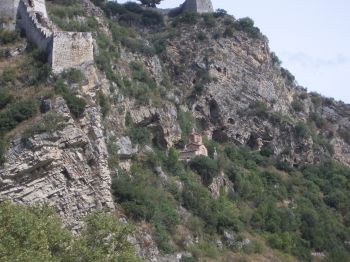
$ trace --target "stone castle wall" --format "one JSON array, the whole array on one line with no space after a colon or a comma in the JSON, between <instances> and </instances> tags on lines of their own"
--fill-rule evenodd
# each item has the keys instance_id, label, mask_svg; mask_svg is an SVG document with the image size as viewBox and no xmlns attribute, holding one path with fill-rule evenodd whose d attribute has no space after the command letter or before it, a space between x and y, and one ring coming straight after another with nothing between
<instances>
[{"instance_id":1,"label":"stone castle wall","mask_svg":"<svg viewBox=\"0 0 350 262\"><path fill-rule=\"evenodd\" d=\"M93 52L93 41L91 33L65 32L56 32L53 34L52 47L52 51L48 61L52 64L53 73L57 73L61 72L67 68L73 68L85 63L94 61Z\"/></svg>"},{"instance_id":2,"label":"stone castle wall","mask_svg":"<svg viewBox=\"0 0 350 262\"><path fill-rule=\"evenodd\" d=\"M215 12L214 11L213 6L211 0L186 0L182 7L183 11L186 12L209 13Z\"/></svg>"},{"instance_id":3,"label":"stone castle wall","mask_svg":"<svg viewBox=\"0 0 350 262\"><path fill-rule=\"evenodd\" d=\"M18 17L17 24L19 28L25 32L27 39L41 49L48 51L48 48L52 40L52 32L48 25L44 24L49 22L43 17L43 13L35 11L34 7L30 6L28 1L21 1L18 8Z\"/></svg>"},{"instance_id":4,"label":"stone castle wall","mask_svg":"<svg viewBox=\"0 0 350 262\"><path fill-rule=\"evenodd\" d=\"M16 26L24 32L28 40L29 41L41 49L46 51L48 55L48 59L54 73L59 73L67 69L80 66L81 64L93 61L93 42L91 33L65 32L56 32L52 23L49 19L46 8L45 0L0 0L0 21L5 20L12 21L12 26L7 26L5 27L11 30L15 30Z\"/></svg>"},{"instance_id":5,"label":"stone castle wall","mask_svg":"<svg viewBox=\"0 0 350 262\"><path fill-rule=\"evenodd\" d=\"M19 3L20 0L0 0L0 28L7 28L5 29L15 30L16 25L16 21L17 11Z\"/></svg>"}]
</instances>

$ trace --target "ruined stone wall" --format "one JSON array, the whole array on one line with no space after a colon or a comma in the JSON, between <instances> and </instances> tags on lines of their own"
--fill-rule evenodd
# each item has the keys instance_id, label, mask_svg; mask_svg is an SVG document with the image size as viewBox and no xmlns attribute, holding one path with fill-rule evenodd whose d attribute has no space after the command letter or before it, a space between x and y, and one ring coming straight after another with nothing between
<instances>
[{"instance_id":1,"label":"ruined stone wall","mask_svg":"<svg viewBox=\"0 0 350 262\"><path fill-rule=\"evenodd\" d=\"M197 12L200 13L210 13L214 12L213 6L211 0L199 0L195 1L197 2Z\"/></svg>"},{"instance_id":2,"label":"ruined stone wall","mask_svg":"<svg viewBox=\"0 0 350 262\"><path fill-rule=\"evenodd\" d=\"M186 0L182 7L183 12L190 12L205 13L209 13L214 12L213 6L211 0Z\"/></svg>"},{"instance_id":3,"label":"ruined stone wall","mask_svg":"<svg viewBox=\"0 0 350 262\"><path fill-rule=\"evenodd\" d=\"M17 11L19 3L19 0L0 0L0 28L5 28L11 30L15 30L16 26L16 21Z\"/></svg>"},{"instance_id":4,"label":"ruined stone wall","mask_svg":"<svg viewBox=\"0 0 350 262\"><path fill-rule=\"evenodd\" d=\"M38 12L42 13L45 18L48 18L46 7L46 5L45 0L30 0L33 6L33 9L37 12Z\"/></svg>"},{"instance_id":5,"label":"ruined stone wall","mask_svg":"<svg viewBox=\"0 0 350 262\"><path fill-rule=\"evenodd\" d=\"M18 19L17 24L19 28L25 32L27 39L41 49L48 51L48 48L52 40L52 32L50 28L46 26L42 23L40 23L44 21L39 22L39 20L44 20L39 13L36 12L33 7L29 5L29 2L25 1L20 1L18 9Z\"/></svg>"},{"instance_id":6,"label":"ruined stone wall","mask_svg":"<svg viewBox=\"0 0 350 262\"><path fill-rule=\"evenodd\" d=\"M91 33L71 32L56 32L53 34L52 49L52 53L49 59L54 73L59 73L69 68L73 68L87 62L91 62L94 60L93 53L93 41Z\"/></svg>"},{"instance_id":7,"label":"ruined stone wall","mask_svg":"<svg viewBox=\"0 0 350 262\"><path fill-rule=\"evenodd\" d=\"M91 33L65 32L54 32L54 27L47 14L45 0L0 0L0 18L4 21L11 20L13 29L14 29L16 25L15 22L17 17L17 27L23 31L29 41L41 49L46 51L54 73L59 73L69 68L76 67L84 63L93 61L93 42Z\"/></svg>"}]
</instances>

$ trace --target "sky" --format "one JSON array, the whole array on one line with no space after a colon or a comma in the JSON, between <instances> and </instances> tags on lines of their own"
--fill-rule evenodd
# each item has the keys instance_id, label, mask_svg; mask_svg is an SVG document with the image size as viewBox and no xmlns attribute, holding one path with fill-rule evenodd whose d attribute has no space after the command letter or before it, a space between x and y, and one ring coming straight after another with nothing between
<instances>
[{"instance_id":1,"label":"sky","mask_svg":"<svg viewBox=\"0 0 350 262\"><path fill-rule=\"evenodd\" d=\"M294 74L299 85L306 87L310 92L315 91L325 96L330 97L350 103L350 0L344 0L239 0L212 0L215 9L224 9L230 14L237 18L250 16L254 21L256 25L269 40L270 49L275 52L282 62L282 66ZM164 0L159 7L168 8L179 6L185 0ZM119 0L118 3L123 3L127 0Z\"/></svg>"}]
</instances>

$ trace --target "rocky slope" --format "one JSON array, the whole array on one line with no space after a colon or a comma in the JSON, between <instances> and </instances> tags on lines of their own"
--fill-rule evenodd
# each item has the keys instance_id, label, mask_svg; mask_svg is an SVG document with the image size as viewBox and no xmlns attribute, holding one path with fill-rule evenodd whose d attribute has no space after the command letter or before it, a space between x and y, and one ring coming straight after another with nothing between
<instances>
[{"instance_id":1,"label":"rocky slope","mask_svg":"<svg viewBox=\"0 0 350 262\"><path fill-rule=\"evenodd\" d=\"M315 94L310 94L296 84L291 74L280 66L270 51L266 37L260 35L253 37L243 30L234 30L232 34L226 35L229 17L217 17L215 26L208 26L201 20L194 25L178 24L174 33L173 18L169 18L161 32L142 28L133 28L136 39L148 39L144 45L151 45L151 37L162 37L166 48L157 54L147 54L133 50L125 44L118 45L119 57L110 67L113 73L117 74L121 81L114 81L94 65L86 65L81 68L84 75L84 84L78 87L71 84L70 88L88 102L81 120L72 116L63 98L59 96L53 97L51 111L64 117L64 129L38 134L24 138L21 131L13 138L6 154L6 162L0 169L0 199L10 198L15 202L24 204L47 203L56 209L68 227L78 230L85 215L93 210L105 209L110 210L119 209L111 194L111 175L123 170L129 170L135 157L140 153L152 151L151 145L137 145L130 137L130 125L149 130L152 136L152 144L165 150L174 147L182 149L184 133L179 122L180 112L189 112L193 119L194 126L210 140L238 145L247 145L253 150L268 150L273 159L293 167L317 163L329 157L350 166L350 145L342 133L350 129L350 106ZM179 261L182 254L161 258L152 236L152 230L141 224L133 241L139 248L139 253L148 260L159 261ZM139 86L142 81L134 76L133 62L138 64L156 85L156 89L141 94L142 99L124 91L127 82L132 83L129 88ZM214 198L220 197L220 188L225 187L226 192L234 191L232 184L222 172L209 188ZM108 29L108 23L101 10L88 1L83 0L89 16L94 13L109 38L112 34ZM107 98L110 107L104 117L102 113L102 108L98 98L100 94ZM108 165L113 153L106 148L117 148L118 167ZM102 52L102 48L95 43L96 53ZM41 120L44 114L37 117L36 122ZM117 21L119 17L112 17L113 22ZM158 171L167 178L162 170Z\"/></svg>"}]
</instances>

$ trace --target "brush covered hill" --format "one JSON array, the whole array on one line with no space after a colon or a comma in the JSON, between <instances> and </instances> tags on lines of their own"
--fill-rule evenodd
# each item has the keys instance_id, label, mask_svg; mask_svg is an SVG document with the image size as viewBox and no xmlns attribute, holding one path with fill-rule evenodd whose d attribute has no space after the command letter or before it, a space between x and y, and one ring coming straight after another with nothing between
<instances>
[{"instance_id":1,"label":"brush covered hill","mask_svg":"<svg viewBox=\"0 0 350 262\"><path fill-rule=\"evenodd\" d=\"M268 40L249 18L236 19L221 9L212 14L170 13L167 17L152 9L145 9L133 2L121 5L114 2L79 0L47 0L49 16L58 28L67 31L91 31L94 36L95 62L54 76L50 71L44 54L30 45L23 37L5 30L0 31L0 199L8 199L20 205L4 202L0 207L0 231L7 235L9 240L0 244L0 258L5 261L22 258L40 261L40 255L48 261L79 261L78 256L95 261L136 261L133 252L146 261L345 261L350 259L350 105L312 93L299 86L291 73L282 66L277 56L269 50ZM203 135L210 157L196 157L188 163L179 161L179 156L193 128ZM61 222L72 231L80 232L80 238L61 228ZM28 208L24 206L43 203L51 207ZM9 252L9 243L14 243L16 252ZM40 242L36 236L44 236L47 242ZM35 253L36 246L41 246L42 253ZM91 242L95 237L106 244ZM118 238L109 239L108 232Z\"/></svg>"}]
</instances>

